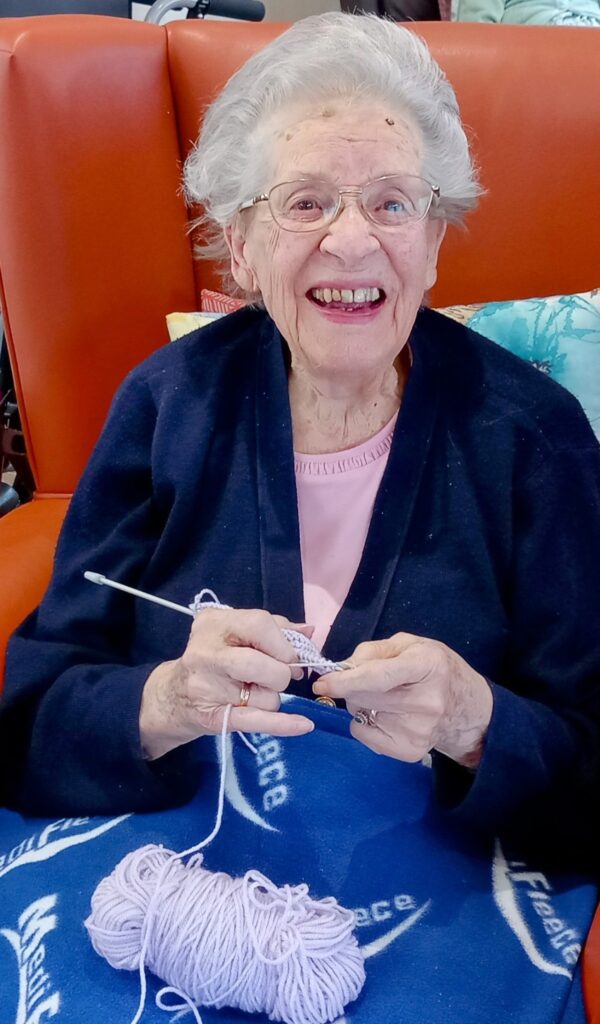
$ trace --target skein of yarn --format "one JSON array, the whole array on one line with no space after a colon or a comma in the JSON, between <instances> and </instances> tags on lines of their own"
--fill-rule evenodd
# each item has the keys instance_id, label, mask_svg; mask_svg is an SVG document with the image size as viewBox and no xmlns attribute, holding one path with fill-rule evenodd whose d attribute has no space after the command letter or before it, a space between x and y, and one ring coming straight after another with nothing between
<instances>
[{"instance_id":1,"label":"skein of yarn","mask_svg":"<svg viewBox=\"0 0 600 1024\"><path fill-rule=\"evenodd\" d=\"M131 1024L139 1024L146 1000L146 967L168 984L156 996L157 1007L167 1010L191 1009L198 1024L202 1024L197 1007L233 1008L268 1014L270 1019L288 1024L330 1024L343 1014L346 1006L360 994L365 980L364 959L354 934L355 914L339 905L333 896L314 900L305 884L277 886L255 869L238 878L205 870L200 850L210 844L222 826L227 765L226 740L232 707L226 707L221 734L221 768L216 819L211 833L190 849L177 853L151 843L127 855L93 893L91 914L85 922L94 950L116 968L140 971L140 1003ZM324 658L308 638L294 630L282 630L299 654L300 664L320 674L347 667ZM206 607L226 608L211 590L203 589L185 612L196 614ZM89 580L124 589L149 601L157 598L89 572ZM183 1001L176 1005L165 1004L165 994L175 995ZM255 755L254 747L241 732L240 737Z\"/></svg>"},{"instance_id":2,"label":"skein of yarn","mask_svg":"<svg viewBox=\"0 0 600 1024\"><path fill-rule=\"evenodd\" d=\"M206 870L198 853L184 864L177 854L152 844L129 853L98 886L92 898L92 913L85 923L95 950L115 968L137 970L144 945L146 966L180 995L184 994L197 1006L221 1008L228 1005L248 1012L265 1012L270 1019L288 1024L325 1024L343 1015L345 1006L358 997L365 980L364 960L353 932L355 914L339 905L334 898L312 899L305 884L277 886L258 871L249 871L242 879ZM151 931L146 935L146 916L159 883L161 897L153 912Z\"/></svg>"}]
</instances>

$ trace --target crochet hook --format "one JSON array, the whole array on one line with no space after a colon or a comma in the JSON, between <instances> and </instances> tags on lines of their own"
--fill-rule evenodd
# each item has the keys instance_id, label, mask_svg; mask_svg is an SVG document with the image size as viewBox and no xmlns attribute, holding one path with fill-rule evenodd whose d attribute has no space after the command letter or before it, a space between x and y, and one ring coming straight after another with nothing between
<instances>
[{"instance_id":1,"label":"crochet hook","mask_svg":"<svg viewBox=\"0 0 600 1024\"><path fill-rule=\"evenodd\" d=\"M83 571L84 578L89 581L101 586L107 586L148 601L173 610L178 611L194 618L196 613L190 608L115 581L99 573L91 571ZM292 663L288 667L295 667L308 668L319 667L318 663L306 662L304 663ZM349 667L345 663L341 663L345 667ZM328 702L332 698L327 698Z\"/></svg>"},{"instance_id":2,"label":"crochet hook","mask_svg":"<svg viewBox=\"0 0 600 1024\"><path fill-rule=\"evenodd\" d=\"M86 580L101 585L105 585L151 602L185 614L192 617L196 616L192 609L126 585L122 584L107 577L99 573L89 571L85 571L83 575Z\"/></svg>"}]
</instances>

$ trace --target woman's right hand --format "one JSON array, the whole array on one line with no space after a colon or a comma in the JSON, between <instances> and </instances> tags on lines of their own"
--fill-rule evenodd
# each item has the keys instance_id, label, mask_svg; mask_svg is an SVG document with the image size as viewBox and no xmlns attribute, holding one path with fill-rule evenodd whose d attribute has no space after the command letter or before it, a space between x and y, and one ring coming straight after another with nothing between
<instances>
[{"instance_id":1,"label":"woman's right hand","mask_svg":"<svg viewBox=\"0 0 600 1024\"><path fill-rule=\"evenodd\" d=\"M228 730L284 736L302 735L312 730L314 724L303 715L280 713L280 693L284 691L292 678L302 678L302 669L289 667L299 656L280 630L290 628L310 635L312 627L289 622L284 618L259 609L247 610L216 608L203 608L194 620L186 648L180 658L160 665L150 674L143 690L140 712L140 733L143 752L146 759L156 759L174 748L203 735L221 733L226 706L232 705ZM251 683L247 706L238 706L243 685Z\"/></svg>"}]
</instances>

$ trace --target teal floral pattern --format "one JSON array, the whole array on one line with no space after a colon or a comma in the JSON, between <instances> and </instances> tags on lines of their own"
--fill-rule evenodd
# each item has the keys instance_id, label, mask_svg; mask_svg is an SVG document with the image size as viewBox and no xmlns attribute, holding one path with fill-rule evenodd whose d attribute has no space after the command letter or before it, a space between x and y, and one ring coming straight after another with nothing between
<instances>
[{"instance_id":1,"label":"teal floral pattern","mask_svg":"<svg viewBox=\"0 0 600 1024\"><path fill-rule=\"evenodd\" d=\"M573 393L581 403L596 433L600 435L600 288L586 293L492 303L473 307L458 307L444 311L466 323L473 329L530 362L541 371L546 373Z\"/></svg>"}]
</instances>

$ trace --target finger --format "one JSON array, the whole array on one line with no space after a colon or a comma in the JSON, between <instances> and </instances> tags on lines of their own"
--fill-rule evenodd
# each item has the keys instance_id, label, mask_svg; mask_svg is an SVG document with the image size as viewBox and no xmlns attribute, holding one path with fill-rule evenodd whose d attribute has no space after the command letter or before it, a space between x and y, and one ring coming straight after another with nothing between
<instances>
[{"instance_id":1,"label":"finger","mask_svg":"<svg viewBox=\"0 0 600 1024\"><path fill-rule=\"evenodd\" d=\"M391 697L394 691L380 693L363 691L356 691L346 697L346 708L353 715L357 710L367 708L380 712L386 710L391 710Z\"/></svg>"},{"instance_id":2,"label":"finger","mask_svg":"<svg viewBox=\"0 0 600 1024\"><path fill-rule=\"evenodd\" d=\"M392 738L376 726L362 725L353 721L350 726L350 731L353 737L375 752L387 756L409 763L420 762L430 749L425 742L417 742L407 735Z\"/></svg>"},{"instance_id":3,"label":"finger","mask_svg":"<svg viewBox=\"0 0 600 1024\"><path fill-rule=\"evenodd\" d=\"M277 710L279 706L279 694L288 687L293 669L251 648L233 648L225 647L220 649L212 661L207 665L198 653L189 649L185 658L185 680L186 700L199 710L213 711L228 704L238 705L243 686L250 682L252 689L258 692L262 689L274 695L265 703L265 695L260 696L259 703L269 710Z\"/></svg>"},{"instance_id":4,"label":"finger","mask_svg":"<svg viewBox=\"0 0 600 1024\"><path fill-rule=\"evenodd\" d=\"M296 623L288 621L284 616L274 615L273 618L281 629L287 629L296 631L310 638L313 634L316 626L303 623Z\"/></svg>"},{"instance_id":5,"label":"finger","mask_svg":"<svg viewBox=\"0 0 600 1024\"><path fill-rule=\"evenodd\" d=\"M237 699L229 701L233 707L240 706L240 698L243 690L243 686L249 687L250 692L247 702L244 706L270 712L275 712L279 711L280 705L280 697L278 692L266 688L253 683L247 683L237 687Z\"/></svg>"},{"instance_id":6,"label":"finger","mask_svg":"<svg viewBox=\"0 0 600 1024\"><path fill-rule=\"evenodd\" d=\"M435 651L435 647L416 643L406 649L403 654L390 659L383 659L372 661L348 670L321 676L312 687L315 694L326 694L343 699L351 698L354 693L359 692L367 694L388 692L395 687L404 686L425 681L439 668L440 658Z\"/></svg>"},{"instance_id":7,"label":"finger","mask_svg":"<svg viewBox=\"0 0 600 1024\"><path fill-rule=\"evenodd\" d=\"M420 749L424 747L427 751L434 746L434 738L435 730L439 720L438 716L427 711L408 714L391 713L382 711L375 713L375 727L395 743L408 744Z\"/></svg>"},{"instance_id":8,"label":"finger","mask_svg":"<svg viewBox=\"0 0 600 1024\"><path fill-rule=\"evenodd\" d=\"M197 681L191 676L188 686L187 700L197 714L207 714L214 715L227 705L238 706L246 688L249 688L248 704L261 709L271 711L278 711L280 706L280 692L263 687L258 684L224 677L213 680L207 685L206 680L200 677Z\"/></svg>"},{"instance_id":9,"label":"finger","mask_svg":"<svg viewBox=\"0 0 600 1024\"><path fill-rule=\"evenodd\" d=\"M286 663L294 661L296 654L293 647L284 637L272 614L262 609L211 610L207 609L200 612L195 621L200 630L202 626L202 616L208 614L220 614L217 622L219 631L225 643L233 647L246 647L258 650L281 662Z\"/></svg>"},{"instance_id":10,"label":"finger","mask_svg":"<svg viewBox=\"0 0 600 1024\"><path fill-rule=\"evenodd\" d=\"M288 621L285 617L276 615L273 617L282 630L290 630L301 634L309 639L312 637L315 627L304 623L293 623ZM300 680L304 678L304 668L295 664L291 671L292 677L296 680ZM298 652L295 647L295 660L297 663L299 657ZM288 641L294 646L290 640Z\"/></svg>"},{"instance_id":11,"label":"finger","mask_svg":"<svg viewBox=\"0 0 600 1024\"><path fill-rule=\"evenodd\" d=\"M381 692L356 691L346 697L346 709L352 713L356 710L367 707L378 712L387 712L398 715L424 714L438 718L443 713L445 706L442 696L437 688L425 687L418 684L409 684L404 686L400 685L389 691Z\"/></svg>"},{"instance_id":12,"label":"finger","mask_svg":"<svg viewBox=\"0 0 600 1024\"><path fill-rule=\"evenodd\" d=\"M258 609L244 610L236 613L235 636L235 641L257 649L277 660L287 663L295 660L296 653L293 647L283 635L280 628L273 615L266 611ZM233 637L228 637L226 642L232 642Z\"/></svg>"},{"instance_id":13,"label":"finger","mask_svg":"<svg viewBox=\"0 0 600 1024\"><path fill-rule=\"evenodd\" d=\"M229 721L229 727L231 731L251 732L261 733L274 736L299 736L313 731L314 723L304 716L279 712L270 712L247 706L232 708Z\"/></svg>"},{"instance_id":14,"label":"finger","mask_svg":"<svg viewBox=\"0 0 600 1024\"><path fill-rule=\"evenodd\" d=\"M262 687L282 693L288 686L290 682L292 671L287 665L261 652L250 648L231 647L224 650L221 655L220 661L229 678L237 683L244 680L250 680Z\"/></svg>"},{"instance_id":15,"label":"finger","mask_svg":"<svg viewBox=\"0 0 600 1024\"><path fill-rule=\"evenodd\" d=\"M424 638L408 633L397 633L390 637L375 641L367 641L359 644L347 660L357 666L369 661L378 660L384 658L392 658L401 654L409 647L416 643L422 642Z\"/></svg>"}]
</instances>

